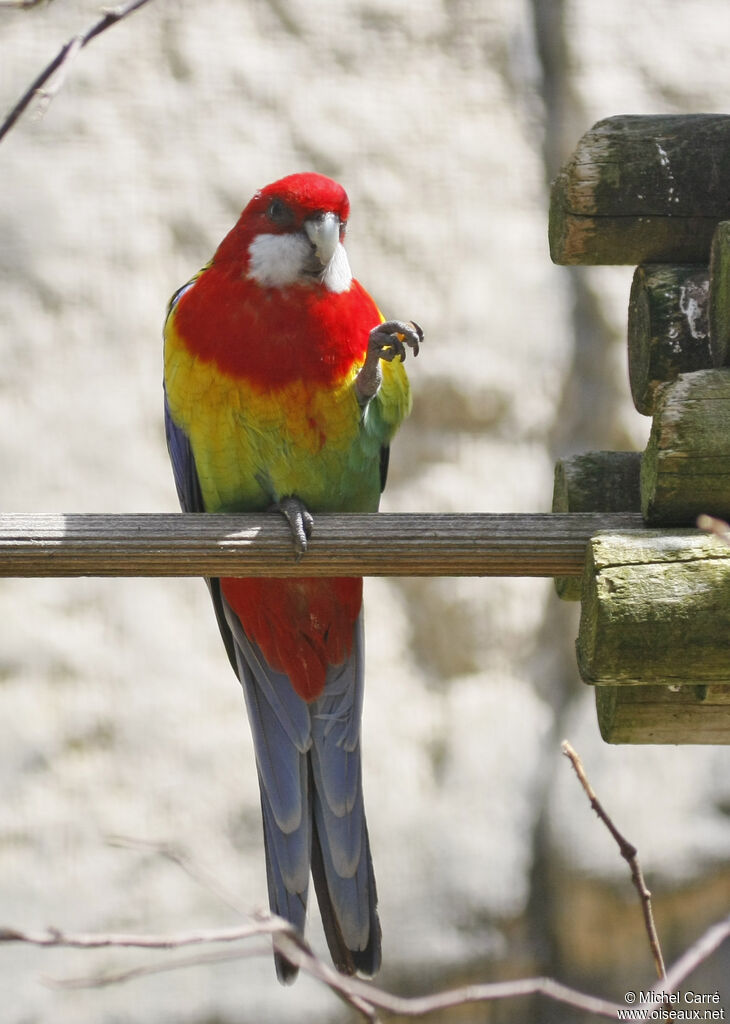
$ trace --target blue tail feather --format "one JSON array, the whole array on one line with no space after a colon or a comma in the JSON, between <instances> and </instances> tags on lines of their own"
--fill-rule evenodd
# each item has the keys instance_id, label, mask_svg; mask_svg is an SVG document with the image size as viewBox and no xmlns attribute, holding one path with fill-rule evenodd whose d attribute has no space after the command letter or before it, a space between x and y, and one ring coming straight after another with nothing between
<instances>
[{"instance_id":1,"label":"blue tail feather","mask_svg":"<svg viewBox=\"0 0 730 1024\"><path fill-rule=\"evenodd\" d=\"M322 840L329 849L331 858L339 875L351 878L356 871L362 852L363 817L364 813L361 782L359 750L352 753L343 753L339 761L330 757L323 766L320 760L320 750L315 742L310 755L317 804L322 818L318 822ZM342 787L346 799L337 794L339 798L336 803L332 801L330 791L334 788L331 784L332 770L341 766L343 776L349 776L348 785Z\"/></svg>"},{"instance_id":2,"label":"blue tail feather","mask_svg":"<svg viewBox=\"0 0 730 1024\"><path fill-rule=\"evenodd\" d=\"M303 886L293 885L291 879L286 880L281 861L282 847L282 835L274 819L263 788L261 785L261 796L267 881L270 908L273 913L286 919L302 934L304 933L307 906L311 833L308 815L301 830L306 832L306 854ZM299 970L279 954L275 954L275 964L277 976L282 983L288 984L294 981Z\"/></svg>"}]
</instances>

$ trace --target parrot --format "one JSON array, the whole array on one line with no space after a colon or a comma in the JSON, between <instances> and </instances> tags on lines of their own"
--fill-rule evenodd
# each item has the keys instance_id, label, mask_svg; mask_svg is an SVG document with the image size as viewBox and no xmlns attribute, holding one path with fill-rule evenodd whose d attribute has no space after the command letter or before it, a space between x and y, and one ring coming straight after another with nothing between
<instances>
[{"instance_id":1,"label":"parrot","mask_svg":"<svg viewBox=\"0 0 730 1024\"><path fill-rule=\"evenodd\" d=\"M304 557L317 513L376 512L386 479L391 438L411 409L411 392L404 365L407 350L417 356L424 334L415 321L385 320L372 298L352 274L344 244L350 205L345 188L323 174L294 173L256 191L207 264L171 297L164 326L164 414L167 445L181 509L187 512L236 513L272 511L283 515L291 530L294 559ZM242 686L252 734L261 803L268 895L271 912L286 919L303 938L311 872L330 955L340 973L374 976L381 964L381 927L362 789L361 736L364 678L362 578L207 578L227 656ZM276 973L282 984L293 981L299 969L275 951Z\"/></svg>"}]
</instances>

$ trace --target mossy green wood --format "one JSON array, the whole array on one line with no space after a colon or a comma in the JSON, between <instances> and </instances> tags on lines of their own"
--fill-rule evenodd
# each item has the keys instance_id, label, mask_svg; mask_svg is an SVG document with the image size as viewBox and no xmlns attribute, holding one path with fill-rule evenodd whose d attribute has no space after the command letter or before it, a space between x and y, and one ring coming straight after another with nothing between
<instances>
[{"instance_id":1,"label":"mossy green wood","mask_svg":"<svg viewBox=\"0 0 730 1024\"><path fill-rule=\"evenodd\" d=\"M730 517L730 369L698 371L682 375L659 390L649 441L642 460L641 475L641 511L649 525L678 526L693 525L698 515L704 513L724 518Z\"/></svg>"},{"instance_id":2,"label":"mossy green wood","mask_svg":"<svg viewBox=\"0 0 730 1024\"><path fill-rule=\"evenodd\" d=\"M596 709L601 736L607 743L622 744L730 744L730 686L709 685L685 686L647 685L642 686L596 686L595 691Z\"/></svg>"},{"instance_id":3,"label":"mossy green wood","mask_svg":"<svg viewBox=\"0 0 730 1024\"><path fill-rule=\"evenodd\" d=\"M722 221L717 227L712 239L709 272L709 321L710 341L714 364L717 368L730 364L730 221Z\"/></svg>"},{"instance_id":4,"label":"mossy green wood","mask_svg":"<svg viewBox=\"0 0 730 1024\"><path fill-rule=\"evenodd\" d=\"M637 264L655 262L708 264L713 233L719 221L730 219L730 191L727 187L727 169L730 165L730 116L702 115L617 116L600 121L582 137L571 159L560 172L552 186L549 225L550 250L553 261L560 264Z\"/></svg>"},{"instance_id":5,"label":"mossy green wood","mask_svg":"<svg viewBox=\"0 0 730 1024\"><path fill-rule=\"evenodd\" d=\"M633 278L630 296L628 322L628 355L630 388L635 407L642 415L653 415L657 391L662 384L675 379L679 374L712 367L708 322L709 268L690 264L675 265L651 264L637 267Z\"/></svg>"},{"instance_id":6,"label":"mossy green wood","mask_svg":"<svg viewBox=\"0 0 730 1024\"><path fill-rule=\"evenodd\" d=\"M668 532L649 530L596 534L588 545L578 640L576 646L580 674L585 682L600 685L730 685L730 548L718 538L690 530Z\"/></svg>"},{"instance_id":7,"label":"mossy green wood","mask_svg":"<svg viewBox=\"0 0 730 1024\"><path fill-rule=\"evenodd\" d=\"M553 513L620 512L640 512L639 480L641 453L629 452L599 451L582 453L558 460L555 467L552 509ZM578 601L581 597L582 581L581 577L557 576L554 580L557 595L564 600Z\"/></svg>"}]
</instances>

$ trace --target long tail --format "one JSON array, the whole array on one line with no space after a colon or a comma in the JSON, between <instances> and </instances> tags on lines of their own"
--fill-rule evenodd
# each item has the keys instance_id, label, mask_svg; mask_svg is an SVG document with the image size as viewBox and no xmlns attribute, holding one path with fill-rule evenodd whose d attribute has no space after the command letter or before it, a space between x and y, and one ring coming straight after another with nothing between
<instances>
[{"instance_id":1,"label":"long tail","mask_svg":"<svg viewBox=\"0 0 730 1024\"><path fill-rule=\"evenodd\" d=\"M376 890L363 802L360 751L360 726L363 690L363 650L362 615L355 625L351 655L342 665L330 667L322 696L309 705L295 694L287 677L268 666L257 645L247 638L236 616L226 607L226 616L234 637L238 671L245 694L256 754L261 794L269 899L272 912L285 918L304 934L310 866L329 948L336 968L344 973L375 974L380 966L381 949ZM276 955L277 976L284 984L294 980L298 968Z\"/></svg>"},{"instance_id":2,"label":"long tail","mask_svg":"<svg viewBox=\"0 0 730 1024\"><path fill-rule=\"evenodd\" d=\"M355 625L351 657L342 666L330 670L323 696L311 707L312 743L310 753L311 789L313 804L312 873L326 936L334 963L342 973L360 972L371 976L378 972L381 958L381 935L377 909L377 894L363 800L360 743L363 690L363 638L361 613Z\"/></svg>"}]
</instances>

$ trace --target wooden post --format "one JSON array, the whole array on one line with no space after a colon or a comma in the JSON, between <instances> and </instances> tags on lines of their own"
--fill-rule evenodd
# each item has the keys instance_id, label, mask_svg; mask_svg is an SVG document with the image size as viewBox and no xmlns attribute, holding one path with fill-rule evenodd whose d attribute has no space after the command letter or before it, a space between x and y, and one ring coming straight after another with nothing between
<instances>
[{"instance_id":1,"label":"wooden post","mask_svg":"<svg viewBox=\"0 0 730 1024\"><path fill-rule=\"evenodd\" d=\"M671 533L649 531L624 534L605 534L593 538L589 549L577 650L581 676L594 685L597 716L602 737L609 743L730 743L730 665L727 658L727 638L730 625L730 549L718 539L692 531Z\"/></svg>"},{"instance_id":2,"label":"wooden post","mask_svg":"<svg viewBox=\"0 0 730 1024\"><path fill-rule=\"evenodd\" d=\"M602 738L608 743L621 744L730 744L730 687L709 685L687 686L647 685L643 686L596 686L595 691L597 717Z\"/></svg>"},{"instance_id":3,"label":"wooden post","mask_svg":"<svg viewBox=\"0 0 730 1024\"><path fill-rule=\"evenodd\" d=\"M727 655L730 632L730 548L719 539L693 530L681 531L643 531L599 534L592 539L588 549L577 650L580 673L585 682L599 685L661 685L667 686L730 685L730 660Z\"/></svg>"},{"instance_id":4,"label":"wooden post","mask_svg":"<svg viewBox=\"0 0 730 1024\"><path fill-rule=\"evenodd\" d=\"M638 513L640 509L640 496L639 483L641 454L637 452L600 451L580 454L560 460L555 465L552 511L556 513L584 513L593 512L616 513ZM581 597L582 579L571 576L556 576L553 581L560 599L578 601Z\"/></svg>"},{"instance_id":5,"label":"wooden post","mask_svg":"<svg viewBox=\"0 0 730 1024\"><path fill-rule=\"evenodd\" d=\"M705 513L722 518L730 518L730 370L706 370L682 375L660 390L648 445L642 460L641 475L641 507L645 520L652 525L693 526L698 514Z\"/></svg>"},{"instance_id":6,"label":"wooden post","mask_svg":"<svg viewBox=\"0 0 730 1024\"><path fill-rule=\"evenodd\" d=\"M634 275L629 301L628 336L629 377L632 397L637 411L645 415L653 415L657 390L663 383L673 380L681 373L710 368L713 364L709 338L708 315L709 273L707 268L694 265L673 265L654 264L638 267Z\"/></svg>"},{"instance_id":7,"label":"wooden post","mask_svg":"<svg viewBox=\"0 0 730 1024\"><path fill-rule=\"evenodd\" d=\"M730 117L722 115L619 116L600 121L582 137L573 156L554 181L551 196L549 235L551 258L558 264L637 264L657 262L708 264L713 233L718 222L730 219L730 189L726 188L730 160Z\"/></svg>"},{"instance_id":8,"label":"wooden post","mask_svg":"<svg viewBox=\"0 0 730 1024\"><path fill-rule=\"evenodd\" d=\"M717 226L712 240L710 260L709 313L710 341L714 365L719 368L730 364L730 221L724 221Z\"/></svg>"}]
</instances>

